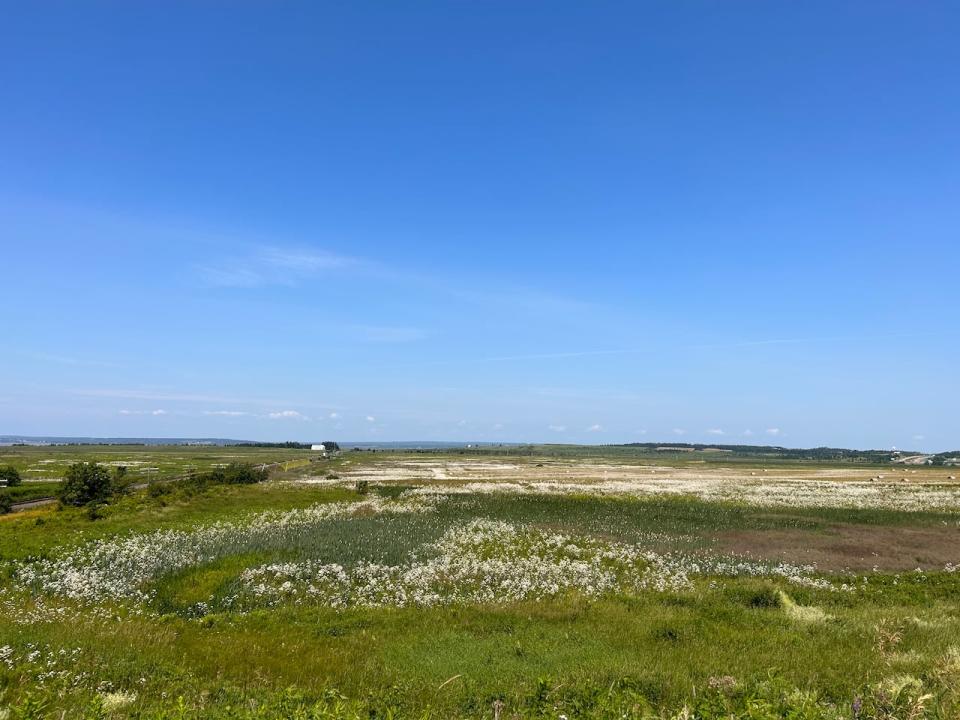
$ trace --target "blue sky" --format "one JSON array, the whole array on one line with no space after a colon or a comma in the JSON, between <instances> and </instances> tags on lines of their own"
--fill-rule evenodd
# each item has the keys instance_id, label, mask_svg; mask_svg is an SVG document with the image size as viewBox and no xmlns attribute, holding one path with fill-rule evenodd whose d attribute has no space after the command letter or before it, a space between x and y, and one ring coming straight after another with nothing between
<instances>
[{"instance_id":1,"label":"blue sky","mask_svg":"<svg viewBox=\"0 0 960 720\"><path fill-rule=\"evenodd\" d=\"M4 349L0 356L0 433L371 440L401 439L616 442L677 440L942 449L960 447L960 134L960 9L955 3L863 2L460 2L368 3L166 2L5 3L0 38L0 254Z\"/></svg>"}]
</instances>

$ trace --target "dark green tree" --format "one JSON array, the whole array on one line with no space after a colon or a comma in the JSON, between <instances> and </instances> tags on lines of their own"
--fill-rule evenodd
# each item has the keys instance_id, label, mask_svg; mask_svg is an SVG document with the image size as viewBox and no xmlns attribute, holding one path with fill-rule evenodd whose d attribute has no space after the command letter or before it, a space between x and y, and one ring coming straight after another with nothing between
<instances>
[{"instance_id":1,"label":"dark green tree","mask_svg":"<svg viewBox=\"0 0 960 720\"><path fill-rule=\"evenodd\" d=\"M67 469L62 487L58 496L63 505L80 506L93 502L101 502L107 500L112 493L113 485L110 473L106 468L94 462L80 462L72 465Z\"/></svg>"},{"instance_id":2,"label":"dark green tree","mask_svg":"<svg viewBox=\"0 0 960 720\"><path fill-rule=\"evenodd\" d=\"M10 465L0 467L0 482L4 482L7 487L13 487L21 484L22 480L16 468Z\"/></svg>"}]
</instances>

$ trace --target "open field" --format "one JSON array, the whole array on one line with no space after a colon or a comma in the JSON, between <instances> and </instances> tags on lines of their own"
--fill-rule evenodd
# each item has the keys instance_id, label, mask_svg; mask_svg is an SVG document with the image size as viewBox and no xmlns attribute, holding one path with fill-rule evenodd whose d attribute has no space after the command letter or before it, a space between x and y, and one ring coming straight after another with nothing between
<instances>
[{"instance_id":1,"label":"open field","mask_svg":"<svg viewBox=\"0 0 960 720\"><path fill-rule=\"evenodd\" d=\"M233 462L271 463L280 460L317 456L309 451L248 446L128 445L18 445L14 446L0 446L0 465L13 465L25 481L59 481L70 463L94 461L110 467L125 466L130 476L144 480L161 479L194 471L204 471Z\"/></svg>"},{"instance_id":2,"label":"open field","mask_svg":"<svg viewBox=\"0 0 960 720\"><path fill-rule=\"evenodd\" d=\"M195 489L175 483L120 498L93 521L81 510L41 509L0 518L0 704L23 717L85 717L550 718L776 718L953 718L960 712L960 487L945 468L754 462L634 456L347 452L336 459L293 467L261 485ZM30 448L29 467L42 465L44 450L61 459L60 448ZM158 464L174 448L147 448Z\"/></svg>"}]
</instances>

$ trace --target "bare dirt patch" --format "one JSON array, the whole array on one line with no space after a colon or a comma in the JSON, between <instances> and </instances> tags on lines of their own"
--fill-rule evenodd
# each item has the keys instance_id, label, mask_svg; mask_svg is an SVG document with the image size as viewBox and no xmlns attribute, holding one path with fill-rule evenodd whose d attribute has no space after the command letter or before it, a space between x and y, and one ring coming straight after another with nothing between
<instances>
[{"instance_id":1,"label":"bare dirt patch","mask_svg":"<svg viewBox=\"0 0 960 720\"><path fill-rule=\"evenodd\" d=\"M780 561L801 565L814 564L822 571L862 571L876 568L882 571L942 570L947 563L957 563L960 558L960 528L951 527L923 528L898 528L840 524L816 531L794 530L739 530L717 534L715 549L722 552L730 552L757 559Z\"/></svg>"}]
</instances>

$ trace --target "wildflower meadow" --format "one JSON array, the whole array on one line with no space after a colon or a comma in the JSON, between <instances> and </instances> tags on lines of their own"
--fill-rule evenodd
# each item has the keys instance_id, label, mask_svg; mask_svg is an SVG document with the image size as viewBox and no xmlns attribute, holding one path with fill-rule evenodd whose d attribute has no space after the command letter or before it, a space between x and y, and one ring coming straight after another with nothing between
<instances>
[{"instance_id":1,"label":"wildflower meadow","mask_svg":"<svg viewBox=\"0 0 960 720\"><path fill-rule=\"evenodd\" d=\"M79 508L49 506L7 515L0 523L3 566L0 587L0 711L2 717L602 718L948 718L960 711L960 641L957 489L928 472L906 482L869 469L851 478L842 467L664 466L565 459L553 466L536 458L482 458L471 463L439 452L427 462L398 453L374 458L346 454L322 464L300 463L255 486L205 485L174 480L133 490L92 515Z\"/></svg>"}]
</instances>

